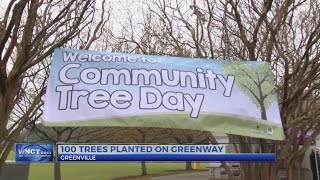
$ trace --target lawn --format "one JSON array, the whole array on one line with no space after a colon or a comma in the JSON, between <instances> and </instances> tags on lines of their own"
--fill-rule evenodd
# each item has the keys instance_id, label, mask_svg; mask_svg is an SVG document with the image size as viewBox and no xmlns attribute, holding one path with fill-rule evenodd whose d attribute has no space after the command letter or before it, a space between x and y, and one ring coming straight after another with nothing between
<instances>
[{"instance_id":1,"label":"lawn","mask_svg":"<svg viewBox=\"0 0 320 180\"><path fill-rule=\"evenodd\" d=\"M8 154L7 160L15 160L15 152L14 151L10 151L9 156Z\"/></svg>"},{"instance_id":2,"label":"lawn","mask_svg":"<svg viewBox=\"0 0 320 180\"><path fill-rule=\"evenodd\" d=\"M141 171L141 167L140 163L113 163L108 163L61 163L62 179L65 180L72 180L76 179L83 180L87 180L91 179L98 180L106 180L111 179L117 177L131 176L135 176L140 175ZM52 163L32 163L30 167L29 180L53 180L53 168L54 168ZM185 163L147 163L147 170L149 174L166 174L178 170L183 170L185 166ZM15 160L15 152L11 151L7 159L10 160ZM207 163L202 163L201 166L203 169L207 167Z\"/></svg>"},{"instance_id":3,"label":"lawn","mask_svg":"<svg viewBox=\"0 0 320 180\"><path fill-rule=\"evenodd\" d=\"M116 177L131 176L140 175L141 172L140 167L140 163L64 163L61 165L62 171L62 180L71 180L75 179L84 180L89 179L102 180L111 179ZM34 180L47 179L45 180L53 179L53 164L49 163L35 163L31 165L29 179ZM156 174L169 172L175 170L183 170L186 163L147 163L147 169L149 174ZM207 166L203 165L201 166L204 168Z\"/></svg>"}]
</instances>

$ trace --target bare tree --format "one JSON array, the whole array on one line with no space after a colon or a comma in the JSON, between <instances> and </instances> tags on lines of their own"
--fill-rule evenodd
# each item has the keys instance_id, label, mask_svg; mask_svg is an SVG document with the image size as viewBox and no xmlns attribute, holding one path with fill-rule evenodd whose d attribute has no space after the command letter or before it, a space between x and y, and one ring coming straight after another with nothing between
<instances>
[{"instance_id":1,"label":"bare tree","mask_svg":"<svg viewBox=\"0 0 320 180\"><path fill-rule=\"evenodd\" d=\"M316 0L282 1L256 1L252 0L238 1L234 0L222 1L215 0L211 1L206 0L196 1L168 0L154 0L134 2L139 6L139 13L144 15L136 17L128 10L123 10L128 13L129 20L120 24L122 29L121 33L111 31L112 43L119 46L116 50L149 54L176 55L180 56L208 58L227 59L242 61L265 61L271 63L275 75L281 116L285 134L285 141L273 141L279 151L277 162L273 164L265 163L242 163L242 179L276 179L279 168L284 165L287 171L288 179L300 179L300 165L306 151L312 141L320 132L319 122L320 118L319 104L320 48L319 42L320 34L320 5ZM254 148L245 145L253 140L249 137L237 137L242 145L238 148L242 152L256 152ZM261 152L274 152L274 148L264 144L268 141L259 138ZM311 134L309 139L305 140L306 134ZM303 142L303 148L299 147Z\"/></svg>"},{"instance_id":2,"label":"bare tree","mask_svg":"<svg viewBox=\"0 0 320 180\"><path fill-rule=\"evenodd\" d=\"M63 46L88 49L101 34L107 19L107 12L102 4L101 17L96 18L97 10L95 6L95 1L83 1L73 0L69 1L57 0L22 0L18 1L12 0L8 4L3 15L0 20L0 103L2 106L0 109L0 172L15 140L22 130L30 121L35 120L41 115L42 97L45 92L46 85L46 81L48 74L48 68L50 64L50 58L54 48ZM86 36L86 41L73 46L76 37L82 36ZM86 31L86 35L81 34Z\"/></svg>"},{"instance_id":3,"label":"bare tree","mask_svg":"<svg viewBox=\"0 0 320 180\"><path fill-rule=\"evenodd\" d=\"M314 93L319 90L319 43L320 33L319 4L314 1L295 1L271 2L259 4L253 1L246 3L238 3L230 0L225 6L231 6L232 11L226 14L230 17L230 21L236 23L236 29L238 33L233 36L241 40L245 50L242 56L247 57L251 60L261 60L269 62L273 65L277 80L278 90L278 96L280 100L281 114L285 132L286 138L284 142L276 142L280 151L276 164L257 164L256 169L264 169L257 174L251 176L251 179L274 179L280 166L283 164L287 170L287 175L288 179L300 179L300 165L303 159L305 152L310 145L312 141L319 133L318 125L320 116L318 104L319 100L319 96ZM304 138L307 132L311 133L311 138L304 143L302 149L298 146L306 140ZM262 147L263 152L270 152L271 148ZM241 138L243 142L251 141L247 138ZM311 23L307 25L304 23Z\"/></svg>"}]
</instances>

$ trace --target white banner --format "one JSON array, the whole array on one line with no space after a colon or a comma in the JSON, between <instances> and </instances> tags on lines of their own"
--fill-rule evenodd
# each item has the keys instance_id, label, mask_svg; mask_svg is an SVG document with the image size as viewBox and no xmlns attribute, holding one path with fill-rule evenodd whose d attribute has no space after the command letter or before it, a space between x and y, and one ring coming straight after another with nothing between
<instances>
[{"instance_id":1,"label":"white banner","mask_svg":"<svg viewBox=\"0 0 320 180\"><path fill-rule=\"evenodd\" d=\"M88 51L65 49L55 49L45 101L45 108L43 123L50 126L119 126L176 128L204 130L279 140L283 139L283 133L272 72L269 63L248 61L223 61L174 57Z\"/></svg>"}]
</instances>

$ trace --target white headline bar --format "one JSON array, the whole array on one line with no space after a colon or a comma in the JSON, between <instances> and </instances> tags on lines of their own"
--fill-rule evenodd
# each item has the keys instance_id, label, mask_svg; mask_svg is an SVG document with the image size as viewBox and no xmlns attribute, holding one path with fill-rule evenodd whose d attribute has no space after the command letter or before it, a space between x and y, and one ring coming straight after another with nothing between
<instances>
[{"instance_id":1,"label":"white headline bar","mask_svg":"<svg viewBox=\"0 0 320 180\"><path fill-rule=\"evenodd\" d=\"M79 144L75 145L69 144L58 144L57 148L58 154L165 154L175 154L179 153L184 154L226 154L225 145L95 145L83 144L79 145Z\"/></svg>"}]
</instances>

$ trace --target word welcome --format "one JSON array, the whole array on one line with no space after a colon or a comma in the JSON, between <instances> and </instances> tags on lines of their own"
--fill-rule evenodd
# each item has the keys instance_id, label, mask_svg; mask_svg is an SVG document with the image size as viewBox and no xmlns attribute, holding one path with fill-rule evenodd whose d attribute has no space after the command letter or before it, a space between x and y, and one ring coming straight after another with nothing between
<instances>
[{"instance_id":1,"label":"word welcome","mask_svg":"<svg viewBox=\"0 0 320 180\"><path fill-rule=\"evenodd\" d=\"M157 62L155 60L144 56L138 57L127 56L119 55L113 55L103 54L105 55L99 54L90 54L92 53L87 54L75 53L68 52L64 52L63 55L63 60L65 61L76 62L74 61L83 62L101 62L99 61L106 62L125 62L134 63L138 62L147 63L153 63Z\"/></svg>"}]
</instances>

